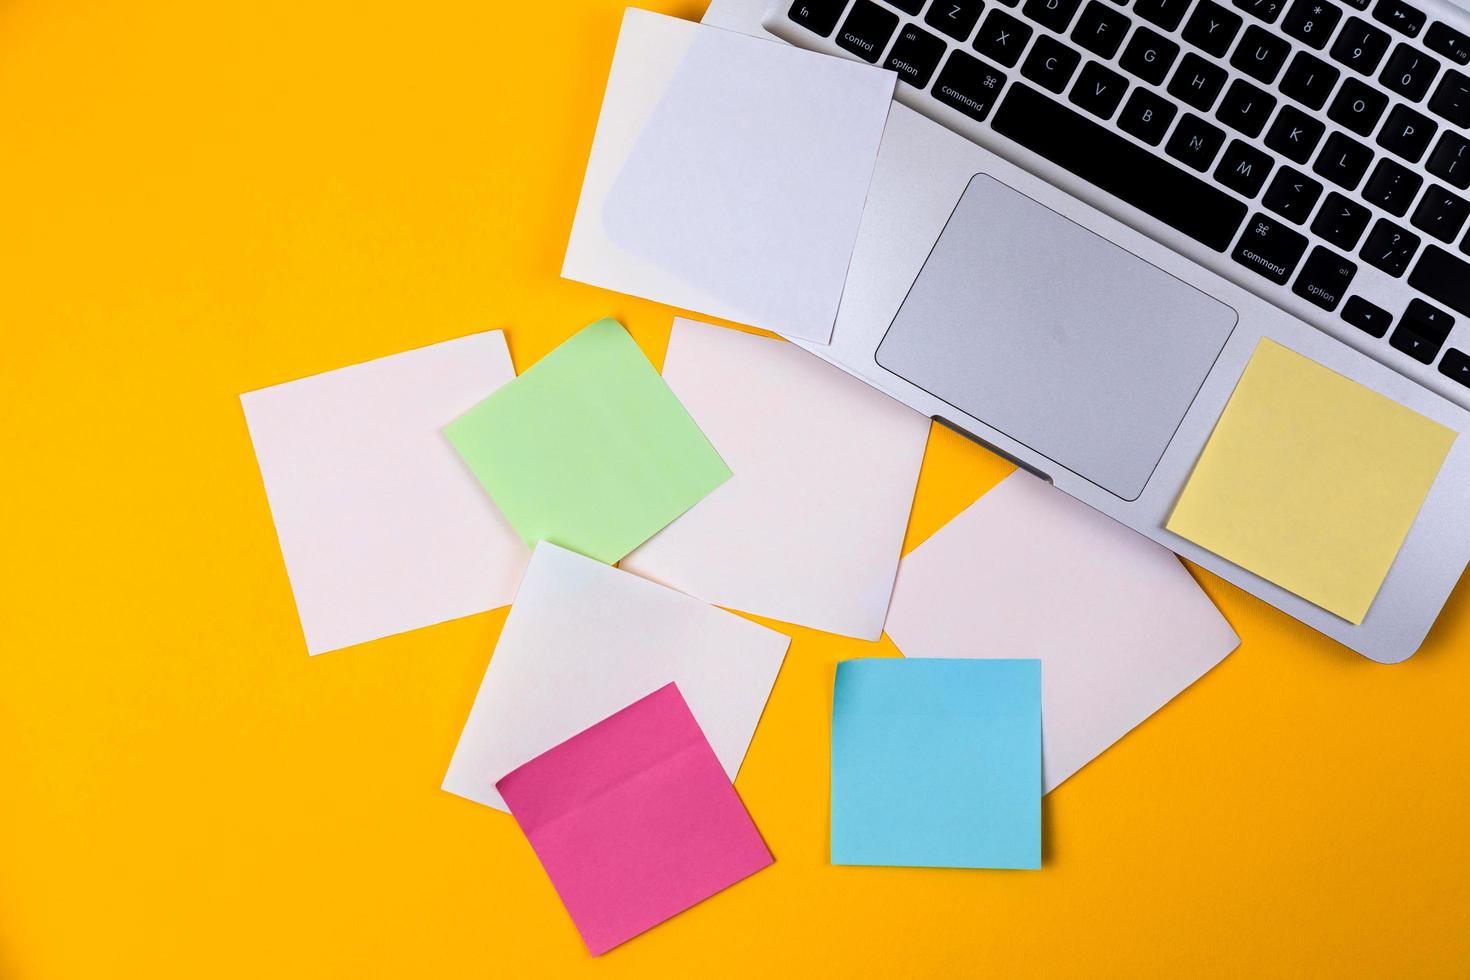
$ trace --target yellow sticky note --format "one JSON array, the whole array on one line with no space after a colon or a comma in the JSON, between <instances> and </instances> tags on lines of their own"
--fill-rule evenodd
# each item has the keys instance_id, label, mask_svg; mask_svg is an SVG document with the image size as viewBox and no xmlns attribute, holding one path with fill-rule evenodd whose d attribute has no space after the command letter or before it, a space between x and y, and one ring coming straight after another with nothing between
<instances>
[{"instance_id":1,"label":"yellow sticky note","mask_svg":"<svg viewBox=\"0 0 1470 980\"><path fill-rule=\"evenodd\" d=\"M1265 338L1260 341L1167 523L1168 529L1355 624L1363 620L1458 433Z\"/></svg>"}]
</instances>

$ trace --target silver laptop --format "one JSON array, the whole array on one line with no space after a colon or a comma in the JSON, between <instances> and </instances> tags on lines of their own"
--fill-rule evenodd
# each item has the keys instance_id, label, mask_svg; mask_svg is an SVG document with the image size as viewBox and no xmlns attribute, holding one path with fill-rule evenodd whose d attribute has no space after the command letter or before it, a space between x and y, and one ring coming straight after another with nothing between
<instances>
[{"instance_id":1,"label":"silver laptop","mask_svg":"<svg viewBox=\"0 0 1470 980\"><path fill-rule=\"evenodd\" d=\"M795 44L888 67L900 78L832 342L804 347L1375 661L1400 662L1418 650L1470 556L1470 15L1439 0L776 0L759 17L764 30ZM1165 521L1260 338L1270 337L1465 435L1456 442L1366 619L1356 626L1164 530Z\"/></svg>"}]
</instances>

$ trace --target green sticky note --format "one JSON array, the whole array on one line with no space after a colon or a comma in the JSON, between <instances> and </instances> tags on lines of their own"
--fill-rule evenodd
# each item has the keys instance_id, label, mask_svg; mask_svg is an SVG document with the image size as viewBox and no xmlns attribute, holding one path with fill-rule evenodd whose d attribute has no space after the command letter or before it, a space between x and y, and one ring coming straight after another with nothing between
<instances>
[{"instance_id":1,"label":"green sticky note","mask_svg":"<svg viewBox=\"0 0 1470 980\"><path fill-rule=\"evenodd\" d=\"M542 539L610 564L618 561L731 477L729 469L621 324L606 318L584 328L519 376L444 428L445 434L510 523L530 547Z\"/></svg>"}]
</instances>

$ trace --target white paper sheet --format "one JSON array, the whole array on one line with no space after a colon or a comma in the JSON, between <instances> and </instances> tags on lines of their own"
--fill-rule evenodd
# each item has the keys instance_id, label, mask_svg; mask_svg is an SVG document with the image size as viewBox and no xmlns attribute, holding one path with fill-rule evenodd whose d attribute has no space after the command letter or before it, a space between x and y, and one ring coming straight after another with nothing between
<instances>
[{"instance_id":1,"label":"white paper sheet","mask_svg":"<svg viewBox=\"0 0 1470 980\"><path fill-rule=\"evenodd\" d=\"M1045 791L1050 791L1209 670L1238 645L1238 637L1172 553L1035 478L1015 472L903 559L885 629L903 654L910 657L1038 658L1042 660L1043 777Z\"/></svg>"},{"instance_id":2,"label":"white paper sheet","mask_svg":"<svg viewBox=\"0 0 1470 980\"><path fill-rule=\"evenodd\" d=\"M241 398L310 654L321 653L505 605L512 597L530 552L493 505L438 430L515 376L502 332L481 333L243 394Z\"/></svg>"},{"instance_id":3,"label":"white paper sheet","mask_svg":"<svg viewBox=\"0 0 1470 980\"><path fill-rule=\"evenodd\" d=\"M445 790L503 811L507 809L494 784L508 772L670 682L676 682L729 777L735 779L790 642L785 636L681 594L543 541L537 546L505 624L443 782Z\"/></svg>"},{"instance_id":4,"label":"white paper sheet","mask_svg":"<svg viewBox=\"0 0 1470 980\"><path fill-rule=\"evenodd\" d=\"M734 473L732 478L621 562L623 568L715 604L863 639L877 639L881 633L930 426L929 420L789 343L679 318L675 321L663 368L664 378Z\"/></svg>"},{"instance_id":5,"label":"white paper sheet","mask_svg":"<svg viewBox=\"0 0 1470 980\"><path fill-rule=\"evenodd\" d=\"M829 341L895 82L893 72L632 8L625 15L562 271L565 277L820 342Z\"/></svg>"}]
</instances>

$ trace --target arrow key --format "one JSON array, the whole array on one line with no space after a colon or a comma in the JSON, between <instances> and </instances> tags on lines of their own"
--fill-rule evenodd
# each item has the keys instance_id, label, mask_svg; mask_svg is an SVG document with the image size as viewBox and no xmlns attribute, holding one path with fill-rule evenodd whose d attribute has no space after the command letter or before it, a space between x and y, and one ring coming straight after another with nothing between
<instances>
[{"instance_id":1,"label":"arrow key","mask_svg":"<svg viewBox=\"0 0 1470 980\"><path fill-rule=\"evenodd\" d=\"M1439 366L1439 372L1470 388L1470 355L1455 348L1451 348L1446 353Z\"/></svg>"},{"instance_id":2,"label":"arrow key","mask_svg":"<svg viewBox=\"0 0 1470 980\"><path fill-rule=\"evenodd\" d=\"M1448 336L1454 322L1454 318L1419 299L1413 299L1409 304L1390 340L1392 346L1426 364L1431 363Z\"/></svg>"}]
</instances>

